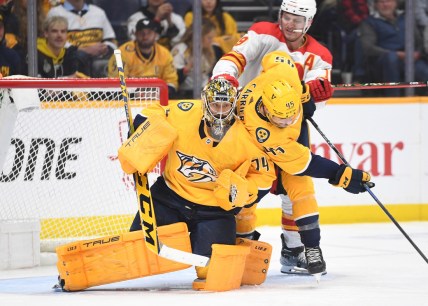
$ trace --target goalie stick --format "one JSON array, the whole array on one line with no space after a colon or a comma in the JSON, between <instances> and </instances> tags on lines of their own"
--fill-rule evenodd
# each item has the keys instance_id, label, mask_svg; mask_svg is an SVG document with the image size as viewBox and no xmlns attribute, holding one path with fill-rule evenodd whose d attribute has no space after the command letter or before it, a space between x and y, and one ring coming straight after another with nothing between
<instances>
[{"instance_id":1,"label":"goalie stick","mask_svg":"<svg viewBox=\"0 0 428 306\"><path fill-rule=\"evenodd\" d=\"M387 209L374 194L370 189L371 185L365 182L364 186L366 190L385 213L389 218L396 226L405 237L411 244L423 259L428 263L428 259L424 254L408 235ZM315 121L311 118L306 118L314 127L324 139L330 147L338 156L345 165L350 166L346 159L336 147L335 147L321 130Z\"/></svg>"},{"instance_id":2,"label":"goalie stick","mask_svg":"<svg viewBox=\"0 0 428 306\"><path fill-rule=\"evenodd\" d=\"M201 255L194 254L171 248L162 243L158 238L156 219L149 185L147 173L144 174L136 172L134 175L137 197L139 204L139 211L142 228L144 230L146 246L149 250L162 257L175 261L191 265L204 267L208 264L209 258ZM129 103L129 98L125 78L122 59L120 50L116 49L114 53L116 61L121 89L121 95L124 105L125 112L129 130L131 135L134 132L133 119Z\"/></svg>"}]
</instances>

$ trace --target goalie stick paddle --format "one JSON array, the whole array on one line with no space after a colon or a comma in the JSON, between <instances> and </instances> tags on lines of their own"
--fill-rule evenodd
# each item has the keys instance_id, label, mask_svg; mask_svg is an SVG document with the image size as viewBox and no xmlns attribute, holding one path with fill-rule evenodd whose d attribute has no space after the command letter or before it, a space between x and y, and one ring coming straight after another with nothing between
<instances>
[{"instance_id":1,"label":"goalie stick paddle","mask_svg":"<svg viewBox=\"0 0 428 306\"><path fill-rule=\"evenodd\" d=\"M380 201L371 190L369 184L365 183L364 186L366 190L380 207L406 238L425 261L428 264L428 259L424 254L408 235L404 230L387 209ZM324 139L329 146L338 156L345 165L350 166L349 164L343 155L326 136L321 130L315 121L311 118L306 118L314 127Z\"/></svg>"},{"instance_id":2,"label":"goalie stick paddle","mask_svg":"<svg viewBox=\"0 0 428 306\"><path fill-rule=\"evenodd\" d=\"M209 258L201 255L194 254L171 248L163 244L158 238L156 220L147 173L142 174L137 172L133 174L136 187L137 198L139 203L139 211L142 228L144 230L146 246L149 250L162 257L175 261L196 266L205 266L208 264ZM129 103L129 98L125 78L122 59L120 50L116 49L114 53L116 61L121 89L121 96L123 101L129 130L131 135L134 132L133 119Z\"/></svg>"}]
</instances>

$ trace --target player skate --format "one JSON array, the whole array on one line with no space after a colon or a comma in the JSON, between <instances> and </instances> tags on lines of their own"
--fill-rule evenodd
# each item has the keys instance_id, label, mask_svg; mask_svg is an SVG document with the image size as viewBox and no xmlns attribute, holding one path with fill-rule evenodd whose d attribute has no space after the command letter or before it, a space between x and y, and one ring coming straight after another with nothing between
<instances>
[{"instance_id":1,"label":"player skate","mask_svg":"<svg viewBox=\"0 0 428 306\"><path fill-rule=\"evenodd\" d=\"M306 258L307 262L307 267L309 274L314 275L318 283L320 279L320 276L326 274L326 264L323 258L322 253L322 252L319 246L311 248L311 247L306 248L305 253Z\"/></svg>"},{"instance_id":2,"label":"player skate","mask_svg":"<svg viewBox=\"0 0 428 306\"><path fill-rule=\"evenodd\" d=\"M292 248L287 247L286 242L285 244L284 234L281 234L282 247L281 254L280 262L282 266L281 268L281 272L287 274L305 275L309 275L307 268L307 264L306 257L304 252L304 248L303 246Z\"/></svg>"}]
</instances>

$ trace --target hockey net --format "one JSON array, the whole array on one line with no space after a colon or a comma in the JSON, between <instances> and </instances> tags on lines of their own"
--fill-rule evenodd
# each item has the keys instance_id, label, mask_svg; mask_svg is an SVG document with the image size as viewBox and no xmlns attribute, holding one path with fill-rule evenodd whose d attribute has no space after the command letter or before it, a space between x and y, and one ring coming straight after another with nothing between
<instances>
[{"instance_id":1,"label":"hockey net","mask_svg":"<svg viewBox=\"0 0 428 306\"><path fill-rule=\"evenodd\" d=\"M19 222L26 220L39 220L41 227L41 251L54 251L56 246L72 241L109 235L128 231L133 218L138 209L134 183L132 177L124 174L117 158L117 151L123 141L127 138L128 128L118 79L63 79L59 80L35 79L0 79L0 221ZM167 85L164 81L154 78L126 80L133 117L143 108L152 103L167 105L168 99ZM151 183L162 172L160 163L148 176Z\"/></svg>"}]
</instances>

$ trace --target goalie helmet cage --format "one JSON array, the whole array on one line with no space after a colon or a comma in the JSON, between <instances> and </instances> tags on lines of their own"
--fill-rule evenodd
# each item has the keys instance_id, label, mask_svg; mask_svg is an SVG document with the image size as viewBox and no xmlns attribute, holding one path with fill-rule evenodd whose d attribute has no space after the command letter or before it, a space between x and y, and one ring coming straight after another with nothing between
<instances>
[{"instance_id":1,"label":"goalie helmet cage","mask_svg":"<svg viewBox=\"0 0 428 306\"><path fill-rule=\"evenodd\" d=\"M132 177L123 173L117 158L117 151L121 144L128 136L128 129L119 79L0 79L0 221L15 222L26 220L39 220L41 227L40 238L42 251L54 251L57 246L72 241L116 234L127 231L137 210L135 187ZM135 114L152 103L168 104L168 87L164 81L154 78L135 79L129 78L127 82L130 106ZM153 182L163 169L163 163L159 163L149 175L149 181Z\"/></svg>"}]
</instances>

